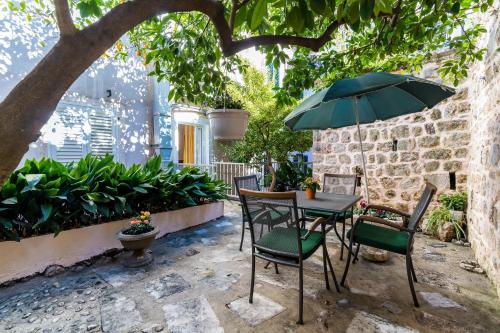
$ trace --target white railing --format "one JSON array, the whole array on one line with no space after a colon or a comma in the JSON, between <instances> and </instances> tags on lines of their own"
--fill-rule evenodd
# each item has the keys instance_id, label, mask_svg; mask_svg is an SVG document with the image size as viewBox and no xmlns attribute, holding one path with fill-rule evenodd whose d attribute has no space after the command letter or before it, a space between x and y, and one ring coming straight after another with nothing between
<instances>
[{"instance_id":1,"label":"white railing","mask_svg":"<svg viewBox=\"0 0 500 333\"><path fill-rule=\"evenodd\" d=\"M264 164L251 164L245 163L223 162L213 162L210 164L194 164L176 163L175 167L179 169L188 166L195 166L209 173L209 175L215 179L224 181L229 187L226 193L229 197L234 199L238 197L234 182L234 177L251 175L255 174L256 175L262 189L264 189L264 177L266 172L266 168ZM279 167L279 163L273 161L273 166L277 171ZM165 161L164 165L166 165Z\"/></svg>"}]
</instances>

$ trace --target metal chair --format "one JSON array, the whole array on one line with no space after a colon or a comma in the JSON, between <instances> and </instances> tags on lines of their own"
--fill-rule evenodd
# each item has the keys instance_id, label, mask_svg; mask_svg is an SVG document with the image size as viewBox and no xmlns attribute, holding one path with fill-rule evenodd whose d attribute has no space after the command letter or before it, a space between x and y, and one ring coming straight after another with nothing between
<instances>
[{"instance_id":1,"label":"metal chair","mask_svg":"<svg viewBox=\"0 0 500 333\"><path fill-rule=\"evenodd\" d=\"M295 192L261 192L239 189L243 207L248 217L252 246L252 270L249 302L252 303L255 280L255 258L260 258L272 263L294 267L299 269L299 313L298 324L303 324L303 261L309 258L320 246L323 250L323 265L326 288L330 290L327 265L329 266L336 289L340 292L333 268L328 253L326 245L325 222L324 218L316 218L309 230L300 228L303 219L299 218ZM258 233L256 228L260 224L272 224L273 228L268 229L265 233ZM257 215L253 214L250 207L260 205L261 209ZM321 225L321 233L314 230Z\"/></svg>"},{"instance_id":2,"label":"metal chair","mask_svg":"<svg viewBox=\"0 0 500 333\"><path fill-rule=\"evenodd\" d=\"M326 193L334 193L355 195L357 186L357 176L348 174L335 174L325 173L324 175L322 191ZM347 218L351 220L351 226L353 223L353 207L351 210L335 217L335 223L342 223L342 232L341 239L343 245L345 242L345 226ZM321 217L328 219L331 215L331 213L319 210L305 210L305 215L311 217ZM344 246L341 244L340 260L343 260Z\"/></svg>"},{"instance_id":3,"label":"metal chair","mask_svg":"<svg viewBox=\"0 0 500 333\"><path fill-rule=\"evenodd\" d=\"M414 269L411 256L415 232L417 227L433 197L437 190L433 184L427 183L422 195L415 209L411 215L390 207L379 205L368 205L365 210L364 215L371 209L378 209L394 213L403 217L403 223L400 224L377 217L366 215L359 216L354 225L347 234L350 240L347 262L341 283L343 287L347 277L353 244L357 242L357 247L354 256L357 257L361 244L389 251L395 253L401 254L406 256L406 262L407 274L411 292L415 306L418 307L419 305L412 281L417 282L417 278Z\"/></svg>"},{"instance_id":4,"label":"metal chair","mask_svg":"<svg viewBox=\"0 0 500 333\"><path fill-rule=\"evenodd\" d=\"M259 183L256 175L250 175L246 176L240 176L234 177L234 181L239 200L241 201L240 189L246 189L256 191L261 191ZM245 224L248 220L246 213L242 204L242 231L240 245L239 250L242 251L242 247L244 239L245 229ZM256 211L252 214L255 214L259 212L260 205L256 207L251 207L250 212Z\"/></svg>"}]
</instances>

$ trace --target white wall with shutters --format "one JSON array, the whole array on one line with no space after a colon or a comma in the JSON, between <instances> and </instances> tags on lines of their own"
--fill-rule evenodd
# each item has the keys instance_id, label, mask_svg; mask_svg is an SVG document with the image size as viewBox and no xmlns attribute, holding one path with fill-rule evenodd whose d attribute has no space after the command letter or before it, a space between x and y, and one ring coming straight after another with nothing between
<instances>
[{"instance_id":1,"label":"white wall with shutters","mask_svg":"<svg viewBox=\"0 0 500 333\"><path fill-rule=\"evenodd\" d=\"M69 103L60 103L51 119L48 137L49 141L49 156L54 159L65 163L78 160L88 153L99 156L105 155L107 153L117 156L116 131L114 120L114 110L111 108L105 108L98 106L84 105Z\"/></svg>"}]
</instances>

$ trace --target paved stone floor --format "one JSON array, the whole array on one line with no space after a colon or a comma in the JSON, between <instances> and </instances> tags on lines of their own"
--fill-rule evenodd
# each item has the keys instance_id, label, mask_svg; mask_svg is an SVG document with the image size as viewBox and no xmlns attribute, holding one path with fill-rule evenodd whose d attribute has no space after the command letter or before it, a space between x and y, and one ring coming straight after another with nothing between
<instances>
[{"instance_id":1,"label":"paved stone floor","mask_svg":"<svg viewBox=\"0 0 500 333\"><path fill-rule=\"evenodd\" d=\"M105 256L76 265L53 277L39 276L25 279L0 288L0 332L234 332L500 332L500 302L485 276L461 270L458 265L461 260L472 259L470 248L437 242L422 235L417 236L416 248L413 256L419 281L416 287L421 304L420 308L413 307L405 273L404 257L394 256L384 264L371 263L362 259L350 270L349 289L342 288L340 293L324 289L320 252L308 260L305 271L305 301L304 312L305 326L295 325L297 314L297 270L281 267L279 276L270 268L265 270L263 262L258 261L255 297L253 306L248 303L250 271L250 256L248 238L243 252L238 251L241 218L239 207L232 203L226 203L226 216L198 227L169 235L156 241L152 249L156 260L151 266L143 269L126 269L121 264L127 253L118 254L114 258ZM337 276L341 277L345 262L338 259L338 244L332 234L329 238L329 250Z\"/></svg>"}]
</instances>

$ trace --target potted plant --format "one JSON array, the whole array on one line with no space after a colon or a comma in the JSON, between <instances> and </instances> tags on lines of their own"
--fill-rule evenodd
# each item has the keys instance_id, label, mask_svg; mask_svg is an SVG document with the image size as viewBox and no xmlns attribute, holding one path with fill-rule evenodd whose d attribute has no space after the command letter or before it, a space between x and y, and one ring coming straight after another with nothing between
<instances>
[{"instance_id":1,"label":"potted plant","mask_svg":"<svg viewBox=\"0 0 500 333\"><path fill-rule=\"evenodd\" d=\"M217 140L238 140L244 137L248 124L249 113L243 110L241 103L233 100L229 95L225 95L225 96L217 98L212 103L214 109L207 111L207 115L213 137Z\"/></svg>"},{"instance_id":2,"label":"potted plant","mask_svg":"<svg viewBox=\"0 0 500 333\"><path fill-rule=\"evenodd\" d=\"M306 199L311 200L315 199L315 197L316 191L320 189L320 184L318 179L313 177L307 177L302 183L302 187L305 191Z\"/></svg>"},{"instance_id":3,"label":"potted plant","mask_svg":"<svg viewBox=\"0 0 500 333\"><path fill-rule=\"evenodd\" d=\"M125 249L133 251L132 255L126 260L125 265L128 267L140 267L149 264L153 259L152 254L145 251L147 247L150 247L159 231L159 229L151 224L150 219L150 211L141 211L141 215L131 221L129 226L123 229L118 233L117 237Z\"/></svg>"},{"instance_id":4,"label":"potted plant","mask_svg":"<svg viewBox=\"0 0 500 333\"><path fill-rule=\"evenodd\" d=\"M460 222L453 218L451 211L446 207L442 206L438 206L432 210L424 226L423 225L424 232L438 238L442 241L449 242L455 237L455 238L460 240L465 234Z\"/></svg>"},{"instance_id":5,"label":"potted plant","mask_svg":"<svg viewBox=\"0 0 500 333\"><path fill-rule=\"evenodd\" d=\"M451 213L454 220L460 221L464 221L464 213L466 209L467 205L467 194L464 192L452 192L454 193L441 194L439 198L439 202L445 207L450 210Z\"/></svg>"}]
</instances>

